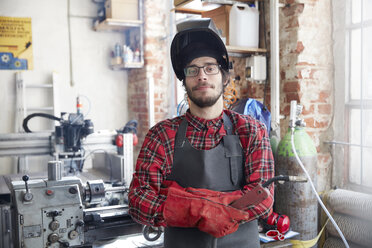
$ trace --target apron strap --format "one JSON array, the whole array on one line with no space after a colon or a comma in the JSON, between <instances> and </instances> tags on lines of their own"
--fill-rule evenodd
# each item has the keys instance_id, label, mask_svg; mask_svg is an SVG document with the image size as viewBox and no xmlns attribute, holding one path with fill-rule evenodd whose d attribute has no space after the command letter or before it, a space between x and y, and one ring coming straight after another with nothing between
<instances>
[{"instance_id":1,"label":"apron strap","mask_svg":"<svg viewBox=\"0 0 372 248\"><path fill-rule=\"evenodd\" d=\"M175 148L178 148L183 147L185 141L187 128L188 124L186 118L183 118L178 130L176 134L175 141Z\"/></svg>"},{"instance_id":2,"label":"apron strap","mask_svg":"<svg viewBox=\"0 0 372 248\"><path fill-rule=\"evenodd\" d=\"M175 147L179 148L182 147L183 147L185 141L187 128L188 124L186 118L183 118L178 130L176 134L175 141ZM227 135L232 135L232 129L233 125L229 117L224 113L223 114L223 124Z\"/></svg>"},{"instance_id":3,"label":"apron strap","mask_svg":"<svg viewBox=\"0 0 372 248\"><path fill-rule=\"evenodd\" d=\"M233 126L231 121L229 117L224 113L223 114L223 123L225 130L229 136L230 135L232 134L232 128Z\"/></svg>"}]
</instances>

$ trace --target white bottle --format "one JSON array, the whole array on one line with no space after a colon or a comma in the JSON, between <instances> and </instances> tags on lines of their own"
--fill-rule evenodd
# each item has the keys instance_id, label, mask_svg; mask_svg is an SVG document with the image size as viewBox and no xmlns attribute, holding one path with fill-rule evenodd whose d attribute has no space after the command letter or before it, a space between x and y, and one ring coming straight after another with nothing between
<instances>
[{"instance_id":1,"label":"white bottle","mask_svg":"<svg viewBox=\"0 0 372 248\"><path fill-rule=\"evenodd\" d=\"M258 48L259 42L259 12L255 7L250 7L246 4L240 3L235 3L232 7L230 11L229 18L229 46L237 46L254 48Z\"/></svg>"}]
</instances>

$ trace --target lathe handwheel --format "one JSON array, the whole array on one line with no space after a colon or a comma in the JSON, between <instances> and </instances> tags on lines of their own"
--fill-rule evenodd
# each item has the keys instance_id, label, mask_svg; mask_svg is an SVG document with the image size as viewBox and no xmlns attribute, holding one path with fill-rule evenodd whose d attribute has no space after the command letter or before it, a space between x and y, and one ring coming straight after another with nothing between
<instances>
[{"instance_id":1,"label":"lathe handwheel","mask_svg":"<svg viewBox=\"0 0 372 248\"><path fill-rule=\"evenodd\" d=\"M162 233L162 229L160 227L144 226L142 231L144 236L146 240L150 241L154 241L158 239L161 235ZM154 235L156 236L153 236Z\"/></svg>"}]
</instances>

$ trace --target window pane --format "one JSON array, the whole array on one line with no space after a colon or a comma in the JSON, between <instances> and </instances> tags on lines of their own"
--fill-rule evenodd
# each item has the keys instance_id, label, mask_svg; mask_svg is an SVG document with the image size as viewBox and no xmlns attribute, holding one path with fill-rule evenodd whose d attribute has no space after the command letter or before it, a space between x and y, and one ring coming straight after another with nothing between
<instances>
[{"instance_id":1,"label":"window pane","mask_svg":"<svg viewBox=\"0 0 372 248\"><path fill-rule=\"evenodd\" d=\"M361 88L360 90L361 74L360 76L361 70L361 29L351 30L351 40L350 59L351 57L350 64L350 96L352 100L355 100L360 99L360 94Z\"/></svg>"},{"instance_id":2,"label":"window pane","mask_svg":"<svg viewBox=\"0 0 372 248\"><path fill-rule=\"evenodd\" d=\"M366 99L372 99L372 55L371 57L372 51L372 27L368 27L363 29L363 83L364 81L363 90L363 98ZM372 0L368 0L370 1L372 5Z\"/></svg>"},{"instance_id":3,"label":"window pane","mask_svg":"<svg viewBox=\"0 0 372 248\"><path fill-rule=\"evenodd\" d=\"M361 160L360 162L361 155L361 151L360 147L351 146L349 149L349 155L350 153L349 162L349 179L351 183L360 184L361 182Z\"/></svg>"},{"instance_id":4,"label":"window pane","mask_svg":"<svg viewBox=\"0 0 372 248\"><path fill-rule=\"evenodd\" d=\"M361 129L361 121L360 110L358 109L352 109L350 112L350 118L349 123L350 121L349 139L351 139L348 141L352 144L358 144L358 146L361 142L360 136L361 132L360 127Z\"/></svg>"},{"instance_id":5,"label":"window pane","mask_svg":"<svg viewBox=\"0 0 372 248\"><path fill-rule=\"evenodd\" d=\"M372 110L368 109L364 109L362 113L363 115L363 145L366 146L371 146L372 148ZM372 167L372 164L371 165Z\"/></svg>"},{"instance_id":6,"label":"window pane","mask_svg":"<svg viewBox=\"0 0 372 248\"><path fill-rule=\"evenodd\" d=\"M352 0L351 3L352 7L351 5L352 13L352 24L361 22L361 0Z\"/></svg>"},{"instance_id":7,"label":"window pane","mask_svg":"<svg viewBox=\"0 0 372 248\"><path fill-rule=\"evenodd\" d=\"M370 0L364 0L363 5L363 19L364 21L371 20L372 18L372 1Z\"/></svg>"},{"instance_id":8,"label":"window pane","mask_svg":"<svg viewBox=\"0 0 372 248\"><path fill-rule=\"evenodd\" d=\"M362 175L363 179L362 180L362 184L366 186L372 186L372 179L371 181L372 175L372 163L369 161L372 161L372 148L363 148L362 153L363 151L363 166Z\"/></svg>"}]
</instances>

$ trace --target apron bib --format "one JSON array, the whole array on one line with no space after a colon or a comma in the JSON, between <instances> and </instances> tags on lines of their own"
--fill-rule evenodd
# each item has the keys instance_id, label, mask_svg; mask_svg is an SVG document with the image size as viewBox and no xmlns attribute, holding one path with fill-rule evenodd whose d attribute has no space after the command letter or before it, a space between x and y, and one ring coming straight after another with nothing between
<instances>
[{"instance_id":1,"label":"apron bib","mask_svg":"<svg viewBox=\"0 0 372 248\"><path fill-rule=\"evenodd\" d=\"M224 112L223 116L224 126L227 134L215 148L208 150L199 150L194 148L186 137L187 124L187 120L183 119L176 135L174 156L172 170L167 180L176 181L180 186L185 187L203 188L218 191L232 191L241 189L245 182L243 152L238 135L232 135L232 123L228 117ZM216 238L195 228L166 227L164 234L164 248L260 248L259 241L257 219L253 221L240 225L237 231L221 238Z\"/></svg>"}]
</instances>

